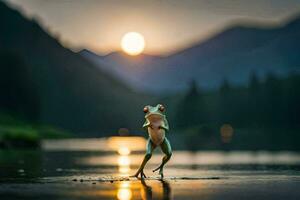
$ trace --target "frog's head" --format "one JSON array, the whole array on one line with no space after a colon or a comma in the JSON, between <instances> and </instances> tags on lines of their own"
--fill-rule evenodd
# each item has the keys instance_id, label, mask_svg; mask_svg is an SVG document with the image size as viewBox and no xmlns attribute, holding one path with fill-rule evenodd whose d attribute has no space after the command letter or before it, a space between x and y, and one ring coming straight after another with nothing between
<instances>
[{"instance_id":1,"label":"frog's head","mask_svg":"<svg viewBox=\"0 0 300 200\"><path fill-rule=\"evenodd\" d=\"M154 120L158 120L164 118L165 116L164 111L165 113L165 107L163 105L159 104L158 104L155 106L154 107L149 105L144 107L145 118L152 120L150 121Z\"/></svg>"}]
</instances>

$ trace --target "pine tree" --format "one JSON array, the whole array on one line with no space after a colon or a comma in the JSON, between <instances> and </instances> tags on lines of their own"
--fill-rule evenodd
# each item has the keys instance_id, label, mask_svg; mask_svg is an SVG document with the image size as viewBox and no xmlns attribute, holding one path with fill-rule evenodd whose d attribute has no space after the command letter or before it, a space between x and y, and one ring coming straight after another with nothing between
<instances>
[{"instance_id":1,"label":"pine tree","mask_svg":"<svg viewBox=\"0 0 300 200\"><path fill-rule=\"evenodd\" d=\"M179 128L186 128L201 124L205 121L205 107L202 94L199 90L195 81L190 82L190 87L187 93L179 104L179 105L176 116L176 126Z\"/></svg>"}]
</instances>

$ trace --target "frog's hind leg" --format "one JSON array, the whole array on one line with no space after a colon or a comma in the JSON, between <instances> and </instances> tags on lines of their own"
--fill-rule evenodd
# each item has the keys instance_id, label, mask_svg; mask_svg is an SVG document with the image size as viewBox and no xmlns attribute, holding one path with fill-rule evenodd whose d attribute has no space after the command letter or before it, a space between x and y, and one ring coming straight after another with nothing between
<instances>
[{"instance_id":1,"label":"frog's hind leg","mask_svg":"<svg viewBox=\"0 0 300 200\"><path fill-rule=\"evenodd\" d=\"M162 160L162 162L159 167L153 170L154 173L155 171L159 170L159 173L161 176L162 179L164 177L163 170L164 165L168 162L172 155L172 151L171 146L167 138L165 138L163 142L160 146L165 155Z\"/></svg>"},{"instance_id":2,"label":"frog's hind leg","mask_svg":"<svg viewBox=\"0 0 300 200\"><path fill-rule=\"evenodd\" d=\"M156 146L153 143L150 138L147 141L147 143L146 152L143 160L141 165L140 166L138 170L135 174L135 175L133 176L138 177L139 173L141 176L141 178L146 178L146 176L144 172L143 171L146 164L152 156L152 153Z\"/></svg>"}]
</instances>

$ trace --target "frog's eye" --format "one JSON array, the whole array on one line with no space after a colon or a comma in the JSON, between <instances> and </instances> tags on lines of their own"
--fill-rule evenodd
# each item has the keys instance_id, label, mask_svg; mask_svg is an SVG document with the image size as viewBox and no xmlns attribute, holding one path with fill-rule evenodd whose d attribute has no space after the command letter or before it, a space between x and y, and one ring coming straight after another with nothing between
<instances>
[{"instance_id":1,"label":"frog's eye","mask_svg":"<svg viewBox=\"0 0 300 200\"><path fill-rule=\"evenodd\" d=\"M160 104L159 107L159 109L162 113L165 109L164 106Z\"/></svg>"},{"instance_id":2,"label":"frog's eye","mask_svg":"<svg viewBox=\"0 0 300 200\"><path fill-rule=\"evenodd\" d=\"M145 106L143 110L144 113L147 113L149 110L148 106Z\"/></svg>"}]
</instances>

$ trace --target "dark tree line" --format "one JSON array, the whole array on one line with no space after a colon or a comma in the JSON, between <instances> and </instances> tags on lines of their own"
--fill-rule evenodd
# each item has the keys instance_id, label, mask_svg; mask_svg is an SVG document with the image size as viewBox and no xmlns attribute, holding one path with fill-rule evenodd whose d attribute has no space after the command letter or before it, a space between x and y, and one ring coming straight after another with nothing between
<instances>
[{"instance_id":1,"label":"dark tree line","mask_svg":"<svg viewBox=\"0 0 300 200\"><path fill-rule=\"evenodd\" d=\"M245 144L253 142L262 147L268 146L267 149L274 149L282 144L285 148L297 149L299 145L297 141L300 139L297 133L300 129L300 75L296 74L291 74L287 77L283 78L279 78L272 74L268 74L262 81L253 72L249 79L249 83L247 87L234 87L225 79L219 90L212 92L205 92L196 86L195 82L191 83L190 88L178 105L176 113L173 113L173 119L178 130L188 129L205 125L214 129L218 132L223 124L229 124L234 128L236 137L241 137L242 143ZM243 138L242 135L246 135L246 131L248 135ZM261 141L255 141L260 139L261 137Z\"/></svg>"},{"instance_id":2,"label":"dark tree line","mask_svg":"<svg viewBox=\"0 0 300 200\"><path fill-rule=\"evenodd\" d=\"M231 123L238 127L254 127L283 128L288 128L292 129L296 128L300 128L300 75L290 75L288 78L280 79L270 73L263 81L259 81L255 74L251 74L248 87L233 87L226 79L217 92L202 92L197 86L195 82L191 83L190 88L177 107L177 112L175 115L176 125L179 129L206 123L213 123L217 122L222 123Z\"/></svg>"}]
</instances>

